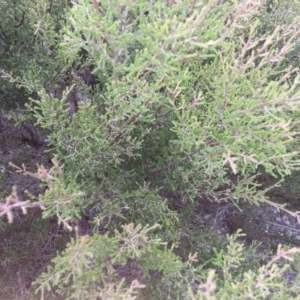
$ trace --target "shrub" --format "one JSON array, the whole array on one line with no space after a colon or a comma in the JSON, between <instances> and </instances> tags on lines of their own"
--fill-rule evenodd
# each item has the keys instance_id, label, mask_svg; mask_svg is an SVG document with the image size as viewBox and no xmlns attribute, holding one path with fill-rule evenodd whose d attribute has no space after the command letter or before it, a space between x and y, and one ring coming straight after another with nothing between
<instances>
[{"instance_id":1,"label":"shrub","mask_svg":"<svg viewBox=\"0 0 300 300\"><path fill-rule=\"evenodd\" d=\"M40 166L35 176L42 180L47 188L45 194L38 197L35 204L42 206L44 217L56 216L66 229L75 229L75 236L63 253L59 254L48 269L37 281L42 298L46 289L67 299L132 299L141 297L191 299L265 299L270 296L283 299L288 288L282 276L286 268L277 263L284 257L288 258L299 250L279 250L276 256L263 266L258 267L255 261L251 267L244 261L247 250L237 240L239 234L217 242L217 250L211 254L210 266L218 271L211 271L196 260L196 256L181 251L184 237L197 217L197 205L205 201L229 202L241 208L244 203L256 204L267 203L279 209L285 209L265 196L271 187L262 186L259 181L261 174L282 179L299 167L297 131L298 127L299 95L297 71L285 63L299 33L295 19L271 29L259 20L268 14L269 8L254 0L193 2L101 1L101 5L96 1L78 0L66 8L57 20L53 13L48 15L42 1L38 3L34 32L41 48L50 53L43 76L32 75L28 70L17 76L19 84L31 92L38 92L26 106L39 125L47 131L50 150L58 156L51 171ZM95 226L89 236L82 234L82 219L87 214ZM125 273L124 268L136 270L139 283ZM174 197L180 198L181 208L175 209ZM196 239L195 249L202 248ZM13 80L15 76L6 74L6 78ZM58 8L64 8L62 2L58 2ZM184 217L191 222L183 222Z\"/></svg>"}]
</instances>

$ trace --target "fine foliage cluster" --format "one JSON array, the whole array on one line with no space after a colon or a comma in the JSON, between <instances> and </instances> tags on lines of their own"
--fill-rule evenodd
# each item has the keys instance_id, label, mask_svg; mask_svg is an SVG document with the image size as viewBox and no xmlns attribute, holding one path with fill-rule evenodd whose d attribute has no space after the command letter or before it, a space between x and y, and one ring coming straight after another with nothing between
<instances>
[{"instance_id":1,"label":"fine foliage cluster","mask_svg":"<svg viewBox=\"0 0 300 300\"><path fill-rule=\"evenodd\" d=\"M298 248L283 246L272 252L254 243L248 244L240 230L221 224L230 213L254 205L263 207L267 204L299 220L299 214L272 199L272 188L277 187L300 166L298 137L300 102L297 48L300 29L296 13L300 8L296 1L217 0L197 1L165 1L83 0L69 1L36 0L32 1L0 1L0 8L8 17L0 25L1 109L19 123L32 121L45 133L47 142L44 151L54 157L49 166L38 165L35 170L25 165L13 165L14 171L39 179L43 192L19 197L17 187L0 203L0 216L6 216L9 223L14 223L29 211L41 210L43 219L54 220L70 239L53 249L52 260L44 262L24 297L48 299L296 299L298 279L294 274L299 268ZM218 208L213 227L207 217L212 204ZM3 232L13 225L3 225Z\"/></svg>"}]
</instances>

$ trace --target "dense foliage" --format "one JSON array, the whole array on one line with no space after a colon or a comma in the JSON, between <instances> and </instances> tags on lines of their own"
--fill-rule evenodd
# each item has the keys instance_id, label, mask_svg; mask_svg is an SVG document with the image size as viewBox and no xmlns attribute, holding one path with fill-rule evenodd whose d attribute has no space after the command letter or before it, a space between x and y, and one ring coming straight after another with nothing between
<instances>
[{"instance_id":1,"label":"dense foliage","mask_svg":"<svg viewBox=\"0 0 300 300\"><path fill-rule=\"evenodd\" d=\"M12 225L3 225L3 232L10 236L9 226L14 226L20 216L18 208L24 213L41 209L43 218L57 221L62 230L60 243L38 271L34 270L35 278L32 287L24 297L47 299L291 299L297 297L297 275L290 279L288 270L298 270L297 255L299 248L280 247L274 252L247 241L238 229L243 226L222 225L228 215L235 219L234 212L257 205L264 209L266 204L291 215L298 219L299 215L273 199L270 192L299 169L298 139L300 103L297 48L299 33L297 14L298 2L241 0L237 1L114 1L64 1L36 0L32 1L0 1L0 8L7 17L0 24L1 109L18 123L33 121L47 136L46 152L54 156L51 166L38 165L36 172L21 163L13 165L16 171L40 180L43 187L39 194L26 194L27 199L20 200L16 189L1 203L0 212ZM217 207L213 223L207 219L211 205ZM38 240L45 244L44 238L54 233L45 229ZM297 263L285 264L293 255ZM31 146L42 146L32 137ZM14 237L14 247L23 247ZM45 228L50 224L40 221L40 227ZM17 255L5 250L3 256ZM30 231L33 239L37 231Z\"/></svg>"}]
</instances>

